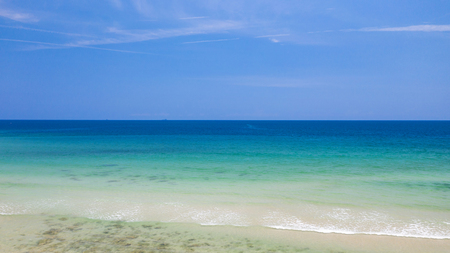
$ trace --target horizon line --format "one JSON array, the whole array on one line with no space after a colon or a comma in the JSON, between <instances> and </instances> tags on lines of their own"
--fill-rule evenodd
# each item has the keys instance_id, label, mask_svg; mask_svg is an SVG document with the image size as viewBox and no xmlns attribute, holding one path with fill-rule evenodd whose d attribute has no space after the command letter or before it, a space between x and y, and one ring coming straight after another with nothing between
<instances>
[{"instance_id":1,"label":"horizon line","mask_svg":"<svg viewBox=\"0 0 450 253\"><path fill-rule=\"evenodd\" d=\"M450 121L450 119L0 119L0 121Z\"/></svg>"}]
</instances>

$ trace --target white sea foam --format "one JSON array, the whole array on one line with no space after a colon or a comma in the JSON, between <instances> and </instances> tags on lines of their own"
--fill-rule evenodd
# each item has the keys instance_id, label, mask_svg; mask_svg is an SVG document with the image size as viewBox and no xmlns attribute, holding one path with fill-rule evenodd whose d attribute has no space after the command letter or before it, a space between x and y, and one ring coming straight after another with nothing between
<instances>
[{"instance_id":1,"label":"white sea foam","mask_svg":"<svg viewBox=\"0 0 450 253\"><path fill-rule=\"evenodd\" d=\"M57 206L62 206L66 205L66 201L61 199L54 200L52 199L44 199L42 200L30 201L22 203L14 203L12 202L0 203L0 215L11 215L32 214L38 214L43 213Z\"/></svg>"},{"instance_id":2,"label":"white sea foam","mask_svg":"<svg viewBox=\"0 0 450 253\"><path fill-rule=\"evenodd\" d=\"M129 203L125 201L121 200L112 200L96 199L81 210L80 214L85 217L93 219L110 220L117 220L133 222L134 221L142 221L142 204L137 204Z\"/></svg>"},{"instance_id":3,"label":"white sea foam","mask_svg":"<svg viewBox=\"0 0 450 253\"><path fill-rule=\"evenodd\" d=\"M203 225L222 225L245 226L250 225L245 216L236 211L225 208L211 207L213 208L200 208L182 204L180 203L166 203L162 206L166 209L171 209L171 211L175 213L174 217L168 220L170 222L192 222L197 223Z\"/></svg>"},{"instance_id":4,"label":"white sea foam","mask_svg":"<svg viewBox=\"0 0 450 253\"><path fill-rule=\"evenodd\" d=\"M415 238L438 239L450 239L450 236L446 233L442 235L426 234L422 234L410 233L403 231L399 232L393 231L382 231L378 232L360 231L356 231L358 232L352 231L344 230L337 228L321 228L313 229L306 227L306 228L295 226L296 227L290 226L278 226L275 225L271 226L265 226L276 229L291 230L295 230L309 232L327 233L348 234L355 234L378 235L390 236L407 237Z\"/></svg>"},{"instance_id":5,"label":"white sea foam","mask_svg":"<svg viewBox=\"0 0 450 253\"><path fill-rule=\"evenodd\" d=\"M0 215L43 214L64 214L103 220L119 220L132 222L137 221L154 221L192 223L204 225L258 226L280 229L306 231L325 233L355 234L382 235L408 237L442 239L450 239L450 222L436 219L415 219L411 216L399 217L395 218L392 213L371 210L367 211L348 208L332 208L316 207L311 205L296 209L272 209L259 207L255 209L248 206L234 206L194 205L190 203L173 202L161 203L144 203L137 199L131 199L108 197L101 197L88 201L84 198L69 198L32 200L23 202L18 201L0 202ZM425 217L433 217L430 213Z\"/></svg>"},{"instance_id":6,"label":"white sea foam","mask_svg":"<svg viewBox=\"0 0 450 253\"><path fill-rule=\"evenodd\" d=\"M404 221L389 218L389 222L386 220L388 216L374 212L370 215L364 214L355 217L350 210L340 209L336 209L327 216L343 221L347 220L352 222L331 222L328 220L316 221L317 224L305 221L300 218L279 212L272 212L264 218L264 226L277 229L294 230L324 233L357 234L381 235L407 237L441 239L450 239L450 227L444 228L434 223L425 222L418 220L413 220L408 223Z\"/></svg>"},{"instance_id":7,"label":"white sea foam","mask_svg":"<svg viewBox=\"0 0 450 253\"><path fill-rule=\"evenodd\" d=\"M1 204L0 205L0 215L14 215L23 214L27 213L27 210L20 206L17 206L13 204L7 203L3 203Z\"/></svg>"}]
</instances>

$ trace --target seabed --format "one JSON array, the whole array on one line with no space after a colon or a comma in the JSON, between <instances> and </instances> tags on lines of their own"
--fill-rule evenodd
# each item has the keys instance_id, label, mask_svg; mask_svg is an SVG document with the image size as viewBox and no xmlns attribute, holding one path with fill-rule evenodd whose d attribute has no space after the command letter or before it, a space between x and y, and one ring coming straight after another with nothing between
<instances>
[{"instance_id":1,"label":"seabed","mask_svg":"<svg viewBox=\"0 0 450 253\"><path fill-rule=\"evenodd\" d=\"M206 226L195 224L151 222L130 222L97 220L65 216L31 215L0 215L0 252L27 252L31 253L46 252L126 252L139 253L162 252L302 252L309 253L322 252L333 253L356 252L447 252L450 247L450 240L412 238L389 236L328 234L312 232L282 230L260 227Z\"/></svg>"}]
</instances>

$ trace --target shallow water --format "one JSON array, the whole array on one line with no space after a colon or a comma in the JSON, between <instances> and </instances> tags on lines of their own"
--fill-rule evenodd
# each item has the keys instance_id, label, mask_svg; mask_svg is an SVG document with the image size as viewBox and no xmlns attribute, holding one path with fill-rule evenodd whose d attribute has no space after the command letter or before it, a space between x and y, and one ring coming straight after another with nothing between
<instances>
[{"instance_id":1,"label":"shallow water","mask_svg":"<svg viewBox=\"0 0 450 253\"><path fill-rule=\"evenodd\" d=\"M228 233L219 233L202 229L197 226L190 226L186 224L180 224L153 222L139 222L131 223L115 221L89 220L90 219L59 216L25 216L0 222L4 226L9 225L14 222L15 229L6 236L10 240L0 239L3 250L10 252L135 252L260 252L318 252L309 248L282 244L271 241L239 236Z\"/></svg>"},{"instance_id":2,"label":"shallow water","mask_svg":"<svg viewBox=\"0 0 450 253\"><path fill-rule=\"evenodd\" d=\"M411 253L426 252L447 252L450 245L450 240L440 240L384 236L362 235L346 235L280 230L261 227L205 226L194 224L151 222L130 222L97 220L67 216L37 215L13 215L11 216L0 216L0 252L93 252L212 252L272 252L341 253L374 253L407 252Z\"/></svg>"},{"instance_id":3,"label":"shallow water","mask_svg":"<svg viewBox=\"0 0 450 253\"><path fill-rule=\"evenodd\" d=\"M450 239L450 122L334 121L327 122L303 121L0 121L0 215L65 215L104 220L171 222L214 225L256 226L327 233L388 235L394 236L445 239Z\"/></svg>"}]
</instances>

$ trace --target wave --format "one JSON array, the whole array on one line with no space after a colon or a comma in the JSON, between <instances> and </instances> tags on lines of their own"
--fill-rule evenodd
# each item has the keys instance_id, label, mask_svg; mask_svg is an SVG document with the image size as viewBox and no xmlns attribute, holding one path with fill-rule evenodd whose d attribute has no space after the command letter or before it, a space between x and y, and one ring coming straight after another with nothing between
<instances>
[{"instance_id":1,"label":"wave","mask_svg":"<svg viewBox=\"0 0 450 253\"><path fill-rule=\"evenodd\" d=\"M146 221L153 221L183 223L193 223L210 226L258 226L276 229L323 233L377 235L436 239L450 239L450 220L442 220L396 219L388 214L374 211L368 212L356 212L350 209L336 208L326 211L315 211L315 216L310 213L303 217L280 211L260 210L232 207L194 206L176 202L156 204L133 204L123 200L116 200L96 199L89 203L65 200L56 200L47 199L25 203L0 203L0 215L46 214L55 215L67 215L102 220L118 220L131 222Z\"/></svg>"},{"instance_id":2,"label":"wave","mask_svg":"<svg viewBox=\"0 0 450 253\"><path fill-rule=\"evenodd\" d=\"M314 230L310 229L305 229L288 227L278 226L264 226L267 227L276 229L287 230L293 230L307 232L312 232L323 233L327 234L332 233L340 234L353 235L359 234L364 235L373 235L386 236L407 237L414 238L435 239L450 239L450 236L428 235L409 234L399 233L395 233L387 231L385 232L358 232L350 231L335 229L334 230L324 229L323 228Z\"/></svg>"},{"instance_id":3,"label":"wave","mask_svg":"<svg viewBox=\"0 0 450 253\"><path fill-rule=\"evenodd\" d=\"M266 220L263 226L277 229L324 233L351 234L382 235L387 236L409 237L435 239L450 239L450 223L443 221L422 220L411 217L408 219L397 219L388 214L374 211L356 213L349 209L337 208L333 208L332 212L323 213L318 216L322 219L317 219L312 222L304 220L298 217L279 212L272 212L262 219Z\"/></svg>"}]
</instances>

